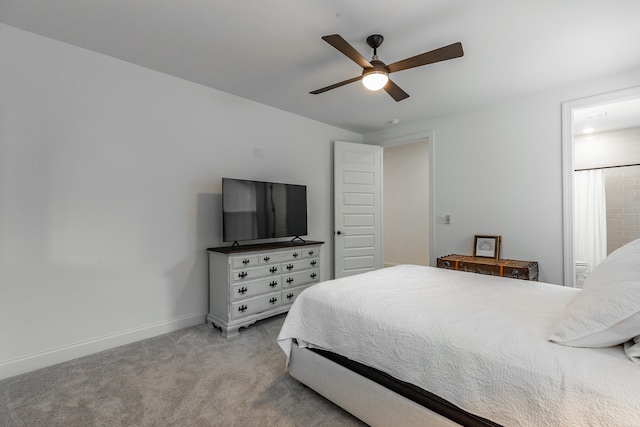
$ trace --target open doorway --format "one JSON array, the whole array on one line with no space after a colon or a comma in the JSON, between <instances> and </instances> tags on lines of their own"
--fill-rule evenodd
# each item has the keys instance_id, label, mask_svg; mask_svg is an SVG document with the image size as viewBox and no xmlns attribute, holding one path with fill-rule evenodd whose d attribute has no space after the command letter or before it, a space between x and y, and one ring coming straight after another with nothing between
<instances>
[{"instance_id":1,"label":"open doorway","mask_svg":"<svg viewBox=\"0 0 640 427\"><path fill-rule=\"evenodd\" d=\"M430 265L429 236L429 190L430 186L429 177L429 141L426 137L415 141L392 146L385 147L383 153L383 218L384 266L388 267L400 264Z\"/></svg>"},{"instance_id":2,"label":"open doorway","mask_svg":"<svg viewBox=\"0 0 640 427\"><path fill-rule=\"evenodd\" d=\"M563 103L563 109L564 263L564 285L579 287L594 267L612 251L626 243L640 237L640 202L636 199L640 186L637 179L640 174L640 87Z\"/></svg>"}]
</instances>

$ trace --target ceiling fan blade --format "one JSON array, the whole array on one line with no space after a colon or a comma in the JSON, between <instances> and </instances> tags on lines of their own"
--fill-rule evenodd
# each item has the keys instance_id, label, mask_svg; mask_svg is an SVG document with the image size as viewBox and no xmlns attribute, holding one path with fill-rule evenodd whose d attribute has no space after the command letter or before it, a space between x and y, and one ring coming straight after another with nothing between
<instances>
[{"instance_id":1,"label":"ceiling fan blade","mask_svg":"<svg viewBox=\"0 0 640 427\"><path fill-rule=\"evenodd\" d=\"M343 38L337 34L330 35L324 36L321 38L331 45L346 56L355 62L363 68L373 68L370 62L364 57Z\"/></svg>"},{"instance_id":2,"label":"ceiling fan blade","mask_svg":"<svg viewBox=\"0 0 640 427\"><path fill-rule=\"evenodd\" d=\"M390 79L384 87L384 90L397 102L401 101L409 97L409 95L397 85L392 81Z\"/></svg>"},{"instance_id":3,"label":"ceiling fan blade","mask_svg":"<svg viewBox=\"0 0 640 427\"><path fill-rule=\"evenodd\" d=\"M316 90L310 92L310 94L319 94L339 87L350 83L358 81L362 79L362 76L358 76L329 86Z\"/></svg>"},{"instance_id":4,"label":"ceiling fan blade","mask_svg":"<svg viewBox=\"0 0 640 427\"><path fill-rule=\"evenodd\" d=\"M438 62L464 56L463 55L462 43L459 42L428 52L409 58L396 62L387 66L390 73Z\"/></svg>"}]
</instances>

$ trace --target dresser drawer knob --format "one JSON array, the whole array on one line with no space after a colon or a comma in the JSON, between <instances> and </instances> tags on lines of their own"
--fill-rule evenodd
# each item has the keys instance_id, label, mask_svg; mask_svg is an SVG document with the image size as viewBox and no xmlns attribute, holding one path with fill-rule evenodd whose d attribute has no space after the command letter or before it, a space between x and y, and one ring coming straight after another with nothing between
<instances>
[{"instance_id":1,"label":"dresser drawer knob","mask_svg":"<svg viewBox=\"0 0 640 427\"><path fill-rule=\"evenodd\" d=\"M272 273L274 273L278 271L278 268L274 266L275 267L272 267L269 271Z\"/></svg>"},{"instance_id":2,"label":"dresser drawer knob","mask_svg":"<svg viewBox=\"0 0 640 427\"><path fill-rule=\"evenodd\" d=\"M313 273L309 276L313 279L318 275L315 273Z\"/></svg>"},{"instance_id":3,"label":"dresser drawer knob","mask_svg":"<svg viewBox=\"0 0 640 427\"><path fill-rule=\"evenodd\" d=\"M238 289L238 293L243 294L244 294L249 290L245 287L243 287Z\"/></svg>"},{"instance_id":4,"label":"dresser drawer knob","mask_svg":"<svg viewBox=\"0 0 640 427\"><path fill-rule=\"evenodd\" d=\"M269 286L272 287L272 288L277 286L278 282L276 281L271 281L273 282L269 283Z\"/></svg>"},{"instance_id":5,"label":"dresser drawer knob","mask_svg":"<svg viewBox=\"0 0 640 427\"><path fill-rule=\"evenodd\" d=\"M272 304L274 304L279 300L275 297L272 298L268 301Z\"/></svg>"},{"instance_id":6,"label":"dresser drawer knob","mask_svg":"<svg viewBox=\"0 0 640 427\"><path fill-rule=\"evenodd\" d=\"M270 257L268 256L266 256L262 259L266 262L268 262L270 259Z\"/></svg>"},{"instance_id":7,"label":"dresser drawer knob","mask_svg":"<svg viewBox=\"0 0 640 427\"><path fill-rule=\"evenodd\" d=\"M250 260L249 259L245 259L241 262L246 265L246 264L250 263Z\"/></svg>"},{"instance_id":8,"label":"dresser drawer knob","mask_svg":"<svg viewBox=\"0 0 640 427\"><path fill-rule=\"evenodd\" d=\"M312 250L307 253L311 256L314 254L314 251Z\"/></svg>"},{"instance_id":9,"label":"dresser drawer knob","mask_svg":"<svg viewBox=\"0 0 640 427\"><path fill-rule=\"evenodd\" d=\"M246 277L247 277L248 273L247 275L247 272L242 272L238 274L238 277L242 279Z\"/></svg>"},{"instance_id":10,"label":"dresser drawer knob","mask_svg":"<svg viewBox=\"0 0 640 427\"><path fill-rule=\"evenodd\" d=\"M290 277L285 281L290 284L291 283L295 280L294 279Z\"/></svg>"},{"instance_id":11,"label":"dresser drawer knob","mask_svg":"<svg viewBox=\"0 0 640 427\"><path fill-rule=\"evenodd\" d=\"M318 262L314 260L309 263L313 266L315 266L317 263Z\"/></svg>"},{"instance_id":12,"label":"dresser drawer knob","mask_svg":"<svg viewBox=\"0 0 640 427\"><path fill-rule=\"evenodd\" d=\"M293 257L296 258L300 255L296 252L297 253L293 253Z\"/></svg>"},{"instance_id":13,"label":"dresser drawer knob","mask_svg":"<svg viewBox=\"0 0 640 427\"><path fill-rule=\"evenodd\" d=\"M291 299L295 296L294 295L293 293L290 293L286 295L286 298L290 300Z\"/></svg>"},{"instance_id":14,"label":"dresser drawer knob","mask_svg":"<svg viewBox=\"0 0 640 427\"><path fill-rule=\"evenodd\" d=\"M291 264L290 264L286 266L287 270L290 270L294 268L295 267Z\"/></svg>"},{"instance_id":15,"label":"dresser drawer knob","mask_svg":"<svg viewBox=\"0 0 640 427\"><path fill-rule=\"evenodd\" d=\"M245 305L242 305L238 307L238 311L243 312L247 310L249 308Z\"/></svg>"}]
</instances>

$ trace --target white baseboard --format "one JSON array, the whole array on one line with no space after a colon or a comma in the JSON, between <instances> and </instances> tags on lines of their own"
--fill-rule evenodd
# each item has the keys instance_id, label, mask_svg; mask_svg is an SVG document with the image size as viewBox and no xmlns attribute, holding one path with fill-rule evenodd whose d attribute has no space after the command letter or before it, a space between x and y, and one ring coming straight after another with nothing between
<instances>
[{"instance_id":1,"label":"white baseboard","mask_svg":"<svg viewBox=\"0 0 640 427\"><path fill-rule=\"evenodd\" d=\"M0 362L0 380L64 362L145 339L171 332L188 327L205 323L206 312L183 316L178 318L149 325L93 339L14 359Z\"/></svg>"}]
</instances>

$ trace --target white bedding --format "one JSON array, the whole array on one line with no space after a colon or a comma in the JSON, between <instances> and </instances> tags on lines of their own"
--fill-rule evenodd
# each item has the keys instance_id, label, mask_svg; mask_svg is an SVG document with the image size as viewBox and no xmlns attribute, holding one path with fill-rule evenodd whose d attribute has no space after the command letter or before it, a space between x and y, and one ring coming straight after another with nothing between
<instances>
[{"instance_id":1,"label":"white bedding","mask_svg":"<svg viewBox=\"0 0 640 427\"><path fill-rule=\"evenodd\" d=\"M381 370L401 380L411 383L442 397L465 410L506 426L640 426L640 367L629 360L621 346L597 349L568 347L547 341L553 322L579 290L550 284L487 276L422 266L403 265L317 284L301 293L291 308L277 340L288 356L294 339L301 345L326 349Z\"/></svg>"}]
</instances>

